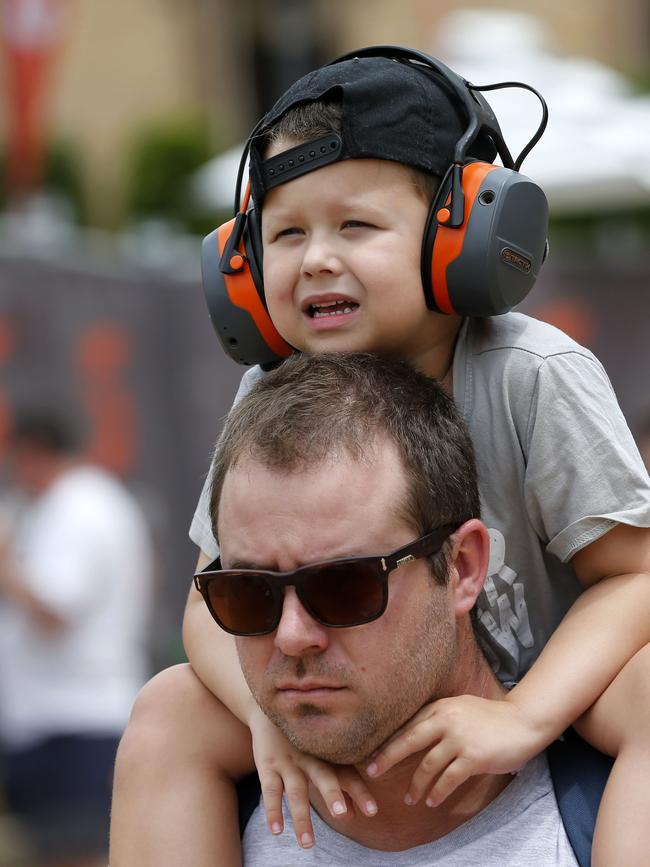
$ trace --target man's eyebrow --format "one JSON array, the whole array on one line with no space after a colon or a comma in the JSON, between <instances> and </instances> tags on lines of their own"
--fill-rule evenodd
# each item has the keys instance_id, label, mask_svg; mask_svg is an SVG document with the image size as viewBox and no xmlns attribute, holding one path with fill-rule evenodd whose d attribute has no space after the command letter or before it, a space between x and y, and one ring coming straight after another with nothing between
<instances>
[{"instance_id":1,"label":"man's eyebrow","mask_svg":"<svg viewBox=\"0 0 650 867\"><path fill-rule=\"evenodd\" d=\"M256 563L244 560L234 560L229 566L224 568L236 570L245 570L268 571L278 571L277 568L269 565Z\"/></svg>"}]
</instances>

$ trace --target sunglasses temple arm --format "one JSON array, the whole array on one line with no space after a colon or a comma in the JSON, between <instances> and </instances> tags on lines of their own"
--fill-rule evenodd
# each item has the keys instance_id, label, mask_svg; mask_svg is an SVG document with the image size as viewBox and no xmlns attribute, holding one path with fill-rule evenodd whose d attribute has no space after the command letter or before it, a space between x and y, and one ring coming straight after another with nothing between
<instances>
[{"instance_id":1,"label":"sunglasses temple arm","mask_svg":"<svg viewBox=\"0 0 650 867\"><path fill-rule=\"evenodd\" d=\"M436 554L450 535L458 529L459 524L448 524L439 527L411 543L401 548L384 558L386 567L389 571L401 565L400 561L409 562L413 559L429 556Z\"/></svg>"}]
</instances>

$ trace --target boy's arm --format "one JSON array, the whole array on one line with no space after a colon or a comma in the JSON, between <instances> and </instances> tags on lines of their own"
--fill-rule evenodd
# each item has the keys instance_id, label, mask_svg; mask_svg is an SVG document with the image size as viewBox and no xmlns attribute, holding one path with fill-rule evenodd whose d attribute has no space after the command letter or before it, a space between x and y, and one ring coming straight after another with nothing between
<instances>
[{"instance_id":1,"label":"boy's arm","mask_svg":"<svg viewBox=\"0 0 650 867\"><path fill-rule=\"evenodd\" d=\"M601 695L634 654L650 641L650 530L620 524L604 536L576 554L573 559L576 574L586 589L568 612L527 674L500 702L469 696L443 699L425 707L375 759L369 770L371 776L379 775L410 754L433 746L416 772L407 795L414 803L426 793L433 779L438 778L427 799L437 805L468 777L480 773L507 773L518 769L578 719Z\"/></svg>"},{"instance_id":2,"label":"boy's arm","mask_svg":"<svg viewBox=\"0 0 650 867\"><path fill-rule=\"evenodd\" d=\"M595 702L635 653L650 641L650 529L620 525L574 555L572 563L580 582L587 588L574 604L549 640L535 664L506 698L527 715L547 745Z\"/></svg>"},{"instance_id":3,"label":"boy's arm","mask_svg":"<svg viewBox=\"0 0 650 867\"><path fill-rule=\"evenodd\" d=\"M251 694L240 667L234 638L219 628L212 618L200 594L192 584L187 601L183 623L183 642L187 656L196 674L206 687L214 694L245 724L250 725L251 715L259 710ZM208 564L212 558L201 551L196 567L198 572Z\"/></svg>"}]
</instances>

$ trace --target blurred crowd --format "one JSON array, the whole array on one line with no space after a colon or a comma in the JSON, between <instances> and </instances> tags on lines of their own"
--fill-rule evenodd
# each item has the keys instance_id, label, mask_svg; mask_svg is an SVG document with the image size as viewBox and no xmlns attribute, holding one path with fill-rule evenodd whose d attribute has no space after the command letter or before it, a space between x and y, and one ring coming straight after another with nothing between
<instances>
[{"instance_id":1,"label":"blurred crowd","mask_svg":"<svg viewBox=\"0 0 650 867\"><path fill-rule=\"evenodd\" d=\"M2 790L5 805L20 843L23 859L3 863L89 867L106 863L108 817L114 755L135 694L150 673L147 650L153 571L150 535L142 511L123 483L104 469L79 459L81 445L69 420L40 407L16 414L9 436L7 486L3 496L0 548L0 727Z\"/></svg>"}]
</instances>

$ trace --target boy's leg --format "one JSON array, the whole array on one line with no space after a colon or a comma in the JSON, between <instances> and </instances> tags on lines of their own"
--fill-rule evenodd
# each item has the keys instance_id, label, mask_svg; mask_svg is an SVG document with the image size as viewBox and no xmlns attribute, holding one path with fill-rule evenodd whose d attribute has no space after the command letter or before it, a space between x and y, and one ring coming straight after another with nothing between
<instances>
[{"instance_id":1,"label":"boy's leg","mask_svg":"<svg viewBox=\"0 0 650 867\"><path fill-rule=\"evenodd\" d=\"M141 691L119 748L116 761L111 822L110 867L196 867L219 863L225 867L241 864L236 791L232 782L254 769L249 732L198 679L189 665L179 665L159 673Z\"/></svg>"},{"instance_id":2,"label":"boy's leg","mask_svg":"<svg viewBox=\"0 0 650 867\"><path fill-rule=\"evenodd\" d=\"M592 867L640 867L647 864L650 850L650 714L650 645L646 645L628 663L594 705L573 726L581 736L599 750L616 758L600 805L594 838L592 858Z\"/></svg>"}]
</instances>

